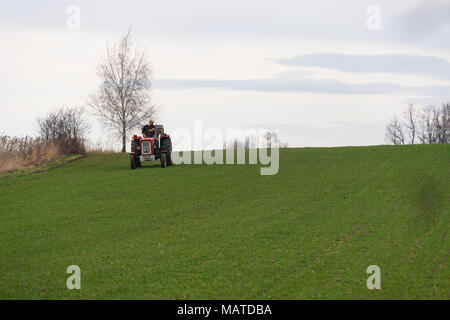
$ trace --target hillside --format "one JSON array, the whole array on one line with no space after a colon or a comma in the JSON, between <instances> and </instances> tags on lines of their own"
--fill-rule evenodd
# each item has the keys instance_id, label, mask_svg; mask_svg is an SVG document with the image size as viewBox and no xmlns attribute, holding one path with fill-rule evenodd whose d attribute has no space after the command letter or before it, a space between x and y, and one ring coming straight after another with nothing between
<instances>
[{"instance_id":1,"label":"hillside","mask_svg":"<svg viewBox=\"0 0 450 320\"><path fill-rule=\"evenodd\" d=\"M445 145L280 149L280 170L276 176L260 176L260 165L182 165L161 169L157 163L130 171L128 156L121 154L91 154L85 158L48 171L0 178L0 299L42 298L47 299L93 298L198 299L202 298L275 299L360 299L450 298L449 262L450 188L450 147ZM68 290L66 268L70 265L80 265L82 290ZM381 290L367 290L368 265L378 265L381 269Z\"/></svg>"}]
</instances>

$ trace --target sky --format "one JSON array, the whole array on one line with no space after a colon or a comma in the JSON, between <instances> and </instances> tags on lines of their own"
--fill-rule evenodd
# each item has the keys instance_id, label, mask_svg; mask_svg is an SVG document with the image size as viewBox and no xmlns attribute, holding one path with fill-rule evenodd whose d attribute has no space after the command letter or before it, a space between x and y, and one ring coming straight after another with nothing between
<instances>
[{"instance_id":1,"label":"sky","mask_svg":"<svg viewBox=\"0 0 450 320\"><path fill-rule=\"evenodd\" d=\"M105 53L106 45L118 39L128 28L132 28L134 45L147 52L153 70L152 83L153 101L159 110L155 121L164 124L168 133L182 129L193 130L195 121L202 121L203 127L223 130L230 128L278 129L281 140L291 147L316 147L384 144L384 128L393 114L403 112L410 103L420 107L430 104L439 105L450 100L450 0L378 0L313 1L287 0L269 1L202 0L180 1L174 0L82 1L19 0L0 2L0 133L19 136L36 134L35 120L54 108L62 106L84 106L88 97L95 92L100 82L96 73L98 65ZM90 138L93 143L117 145L111 129L101 124L87 109L91 130Z\"/></svg>"}]
</instances>

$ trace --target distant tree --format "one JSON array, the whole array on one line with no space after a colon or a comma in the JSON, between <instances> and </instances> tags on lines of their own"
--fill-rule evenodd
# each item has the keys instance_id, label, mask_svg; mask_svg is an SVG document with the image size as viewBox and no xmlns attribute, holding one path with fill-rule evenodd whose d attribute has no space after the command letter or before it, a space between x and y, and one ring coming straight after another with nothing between
<instances>
[{"instance_id":1,"label":"distant tree","mask_svg":"<svg viewBox=\"0 0 450 320\"><path fill-rule=\"evenodd\" d=\"M150 81L151 73L151 69L147 59L145 51L141 51L132 46L131 37L131 32L129 29L116 44L115 42L112 46L107 45L106 56L99 65L98 74L102 82L96 94L92 95L88 101L88 105L94 110L95 114L101 118L107 126L111 126L113 130L122 140L122 152L126 152L126 138L130 130L137 128L154 116L156 112L156 108L151 102L151 85Z\"/></svg>"},{"instance_id":2,"label":"distant tree","mask_svg":"<svg viewBox=\"0 0 450 320\"><path fill-rule=\"evenodd\" d=\"M271 148L273 142L278 148L288 148L288 143L284 142L281 141L277 132L273 130L268 130L264 135L264 139L266 140L266 144L268 148Z\"/></svg>"},{"instance_id":3,"label":"distant tree","mask_svg":"<svg viewBox=\"0 0 450 320\"><path fill-rule=\"evenodd\" d=\"M435 124L433 113L435 108L431 106L426 106L422 111L419 121L419 127L420 132L418 136L420 143L425 144L429 144L436 143L437 137L435 136L436 132Z\"/></svg>"},{"instance_id":4,"label":"distant tree","mask_svg":"<svg viewBox=\"0 0 450 320\"><path fill-rule=\"evenodd\" d=\"M438 143L449 143L450 141L449 137L450 133L450 103L445 103L437 113L435 116L436 118L436 125L437 137Z\"/></svg>"},{"instance_id":5,"label":"distant tree","mask_svg":"<svg viewBox=\"0 0 450 320\"><path fill-rule=\"evenodd\" d=\"M416 142L417 128L418 126L417 121L418 115L413 105L411 104L410 104L407 109L404 113L403 116L404 120L404 124L406 128L407 135L409 136L409 144L413 144Z\"/></svg>"},{"instance_id":6,"label":"distant tree","mask_svg":"<svg viewBox=\"0 0 450 320\"><path fill-rule=\"evenodd\" d=\"M271 130L269 130L264 134L263 138L266 140L266 144L267 148L271 148L272 144L272 140L274 140L278 138L276 134L276 133Z\"/></svg>"},{"instance_id":7,"label":"distant tree","mask_svg":"<svg viewBox=\"0 0 450 320\"><path fill-rule=\"evenodd\" d=\"M279 138L278 133L274 130L267 130L263 135L261 140L258 142L258 136L252 135L247 135L240 139L236 137L231 141L225 142L223 144L223 149L248 149L259 148L264 147L271 148L272 146L280 148L288 148L288 143L281 142Z\"/></svg>"},{"instance_id":8,"label":"distant tree","mask_svg":"<svg viewBox=\"0 0 450 320\"><path fill-rule=\"evenodd\" d=\"M405 135L403 127L397 116L395 115L391 120L389 124L387 125L385 134L385 138L388 143L393 143L391 144L398 145L405 144Z\"/></svg>"}]
</instances>

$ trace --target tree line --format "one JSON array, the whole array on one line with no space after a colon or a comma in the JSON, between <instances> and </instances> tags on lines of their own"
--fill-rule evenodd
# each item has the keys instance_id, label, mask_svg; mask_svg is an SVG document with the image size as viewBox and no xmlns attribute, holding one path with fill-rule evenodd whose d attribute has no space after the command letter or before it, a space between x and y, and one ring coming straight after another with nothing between
<instances>
[{"instance_id":1,"label":"tree line","mask_svg":"<svg viewBox=\"0 0 450 320\"><path fill-rule=\"evenodd\" d=\"M385 138L386 142L394 145L415 144L446 144L450 142L450 103L445 103L440 107L430 105L419 109L415 108L413 105L409 105L406 111L400 115L394 115L386 126L385 133Z\"/></svg>"}]
</instances>

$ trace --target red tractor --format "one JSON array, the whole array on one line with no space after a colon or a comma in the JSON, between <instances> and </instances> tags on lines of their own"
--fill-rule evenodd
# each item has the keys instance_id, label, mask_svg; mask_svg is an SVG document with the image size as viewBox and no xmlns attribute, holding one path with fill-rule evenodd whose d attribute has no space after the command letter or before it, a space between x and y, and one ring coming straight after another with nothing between
<instances>
[{"instance_id":1,"label":"red tractor","mask_svg":"<svg viewBox=\"0 0 450 320\"><path fill-rule=\"evenodd\" d=\"M155 133L154 137L143 137L135 135L133 136L131 141L130 164L131 169L135 169L142 166L142 161L154 161L160 159L161 168L172 165L172 145L170 136L164 133L164 129L162 125L155 125Z\"/></svg>"}]
</instances>

